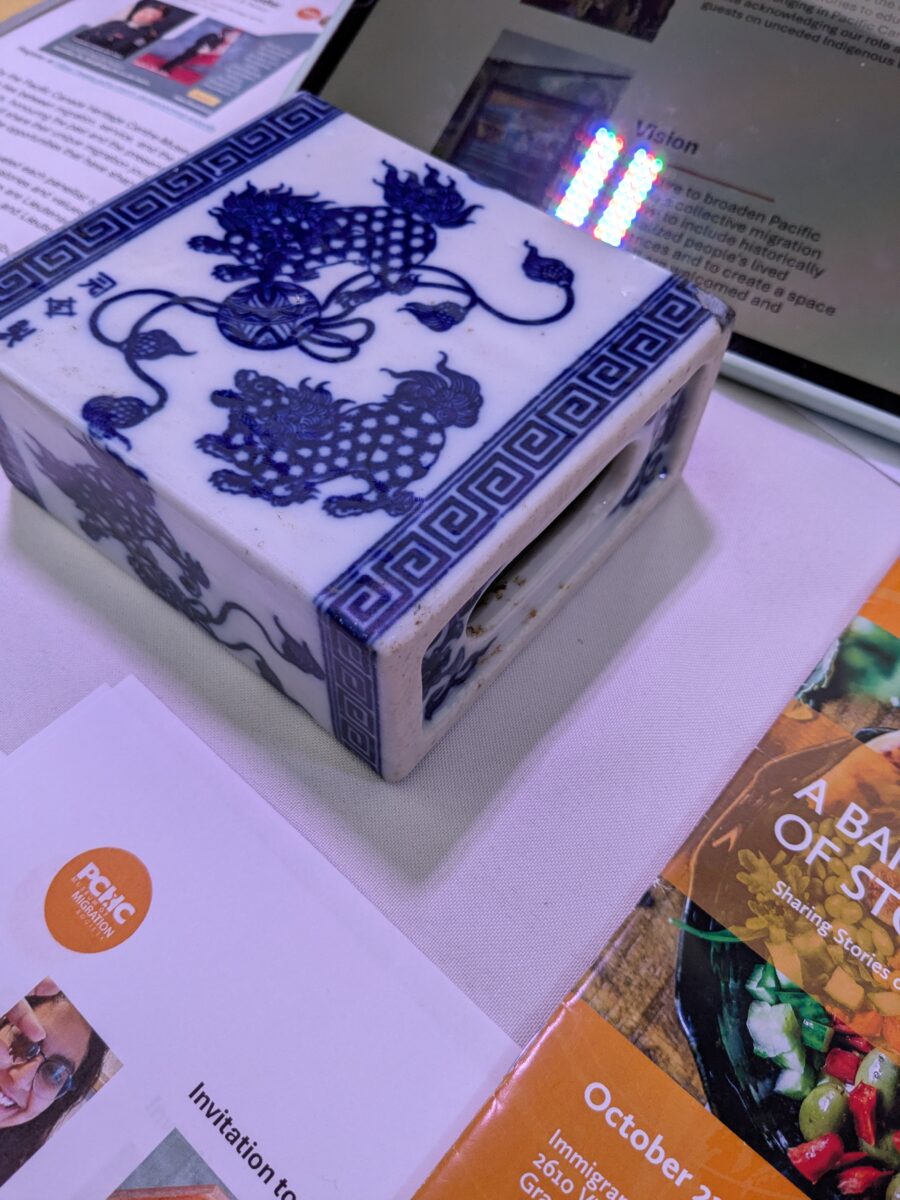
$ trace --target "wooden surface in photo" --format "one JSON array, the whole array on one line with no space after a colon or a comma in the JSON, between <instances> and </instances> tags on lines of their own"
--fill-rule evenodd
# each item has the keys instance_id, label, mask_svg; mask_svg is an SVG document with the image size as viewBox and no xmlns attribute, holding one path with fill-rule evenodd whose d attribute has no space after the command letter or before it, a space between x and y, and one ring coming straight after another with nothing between
<instances>
[{"instance_id":1,"label":"wooden surface in photo","mask_svg":"<svg viewBox=\"0 0 900 1200\"><path fill-rule=\"evenodd\" d=\"M658 881L647 894L653 904L633 910L610 941L581 990L582 998L619 1032L702 1104L706 1099L692 1054L679 1022L675 1006L675 977L679 934L668 918L681 918L685 898L670 885Z\"/></svg>"},{"instance_id":2,"label":"wooden surface in photo","mask_svg":"<svg viewBox=\"0 0 900 1200\"><path fill-rule=\"evenodd\" d=\"M185 1186L127 1189L116 1190L108 1200L229 1200L224 1191L215 1184L199 1184Z\"/></svg>"}]
</instances>

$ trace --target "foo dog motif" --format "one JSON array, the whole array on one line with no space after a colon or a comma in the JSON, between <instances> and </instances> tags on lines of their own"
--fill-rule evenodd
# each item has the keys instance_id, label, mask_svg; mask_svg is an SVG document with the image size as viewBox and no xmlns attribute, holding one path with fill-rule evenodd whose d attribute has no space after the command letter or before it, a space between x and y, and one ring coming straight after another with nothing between
<instances>
[{"instance_id":1,"label":"foo dog motif","mask_svg":"<svg viewBox=\"0 0 900 1200\"><path fill-rule=\"evenodd\" d=\"M467 205L453 180L442 183L437 169L427 165L423 178L385 163L386 175L379 183L385 203L375 205L339 206L316 195L298 195L285 186L261 190L248 182L241 191L231 192L212 213L223 236L196 235L187 244L198 252L229 257L235 261L216 265L211 274L221 282L242 284L221 301L154 288L134 289L104 298L91 315L90 330L98 341L121 352L132 374L152 392L152 397L98 395L83 405L82 414L92 437L131 444L123 431L137 426L166 406L169 392L148 368L153 360L190 353L170 331L152 325L163 313L179 311L212 320L225 340L255 352L292 348L320 362L345 362L355 357L376 332L376 324L360 310L383 296L405 297L418 290L437 294L434 304L410 300L399 307L432 333L445 334L480 308L504 322L530 326L548 325L564 318L574 308L573 271L561 261L543 256L528 242L521 268L527 280L560 289L563 303L547 316L528 318L505 313L483 298L461 274L429 261L438 246L438 231L464 228L479 205ZM149 306L123 337L112 337L107 319L111 308L144 297ZM334 268L343 268L341 281L322 297L305 286Z\"/></svg>"},{"instance_id":2,"label":"foo dog motif","mask_svg":"<svg viewBox=\"0 0 900 1200\"><path fill-rule=\"evenodd\" d=\"M206 435L197 442L202 450L228 462L232 469L215 471L210 480L219 490L261 498L278 507L305 502L317 496L320 484L346 476L365 482L367 489L355 495L327 497L321 507L332 516L345 517L382 509L391 516L402 516L422 502L407 487L427 474L443 449L449 426L470 427L476 422L483 398L476 380L447 367L447 355L440 355L436 373L418 370L385 372L400 381L391 394L378 402L356 404L351 400L334 398L323 383L314 387L304 378L295 389L250 369L236 372L236 390L220 390L212 394L212 403L230 411L229 426L223 435Z\"/></svg>"},{"instance_id":3,"label":"foo dog motif","mask_svg":"<svg viewBox=\"0 0 900 1200\"><path fill-rule=\"evenodd\" d=\"M340 207L311 195L298 196L284 186L259 192L251 183L212 212L226 236L219 238L197 236L188 241L193 250L236 258L236 265L222 264L212 270L215 277L227 283L250 278L257 281L232 293L222 305L215 320L226 339L253 349L276 349L295 343L312 357L334 362L354 356L376 330L372 320L350 316L356 309L385 294L405 295L420 287L438 288L463 297L464 304L447 300L435 305L411 303L402 306L431 331L443 332L465 319L471 309L480 304L505 321L541 325L559 319L573 307L572 272L557 260L543 259L531 245L522 268L529 279L556 284L566 292L563 308L551 316L525 321L502 313L485 303L459 274L425 263L438 245L437 229L457 229L469 223L477 205L466 205L453 180L442 185L437 169L427 165L424 181L411 171L404 178L388 163L381 184L385 205ZM316 280L324 269L348 263L364 269L335 288L322 303L300 283Z\"/></svg>"}]
</instances>

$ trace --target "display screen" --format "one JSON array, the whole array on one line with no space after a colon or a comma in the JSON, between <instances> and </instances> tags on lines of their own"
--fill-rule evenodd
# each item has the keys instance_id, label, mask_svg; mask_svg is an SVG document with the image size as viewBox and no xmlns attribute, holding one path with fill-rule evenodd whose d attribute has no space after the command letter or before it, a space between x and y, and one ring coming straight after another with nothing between
<instances>
[{"instance_id":1,"label":"display screen","mask_svg":"<svg viewBox=\"0 0 900 1200\"><path fill-rule=\"evenodd\" d=\"M897 153L900 8L894 0L469 0L379 0L351 18L308 82L331 102L594 235L689 276L730 303L737 313L735 348L752 357L883 407L895 406L900 350L896 319L900 306L900 157Z\"/></svg>"}]
</instances>

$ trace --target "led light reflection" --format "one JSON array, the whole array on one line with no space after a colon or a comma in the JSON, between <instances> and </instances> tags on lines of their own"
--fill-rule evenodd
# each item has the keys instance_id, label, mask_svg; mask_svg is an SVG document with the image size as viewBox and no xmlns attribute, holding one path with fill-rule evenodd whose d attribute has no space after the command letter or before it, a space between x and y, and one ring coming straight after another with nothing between
<instances>
[{"instance_id":1,"label":"led light reflection","mask_svg":"<svg viewBox=\"0 0 900 1200\"><path fill-rule=\"evenodd\" d=\"M623 139L608 129L602 126L596 133L578 168L567 187L564 196L554 211L556 216L572 226L579 227L584 223L598 194L601 190L624 146Z\"/></svg>"},{"instance_id":2,"label":"led light reflection","mask_svg":"<svg viewBox=\"0 0 900 1200\"><path fill-rule=\"evenodd\" d=\"M613 246L620 245L663 167L663 160L640 147L633 156L624 175L615 190L605 210L593 230L593 236Z\"/></svg>"}]
</instances>

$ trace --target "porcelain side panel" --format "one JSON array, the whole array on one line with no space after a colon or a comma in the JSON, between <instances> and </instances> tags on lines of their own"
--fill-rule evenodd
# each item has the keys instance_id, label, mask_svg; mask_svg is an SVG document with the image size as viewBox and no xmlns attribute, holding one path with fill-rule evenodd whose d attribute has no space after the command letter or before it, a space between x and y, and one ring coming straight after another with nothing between
<instances>
[{"instance_id":1,"label":"porcelain side panel","mask_svg":"<svg viewBox=\"0 0 900 1200\"><path fill-rule=\"evenodd\" d=\"M184 517L174 505L159 496L147 481L117 458L9 386L0 383L0 463L13 485L81 537L92 542L108 558L201 628L274 687L301 706L330 732L331 726L321 644L313 610L299 593L280 587L252 571L239 557Z\"/></svg>"}]
</instances>

